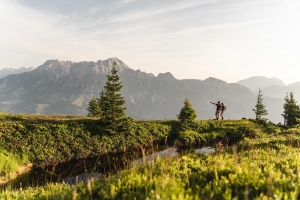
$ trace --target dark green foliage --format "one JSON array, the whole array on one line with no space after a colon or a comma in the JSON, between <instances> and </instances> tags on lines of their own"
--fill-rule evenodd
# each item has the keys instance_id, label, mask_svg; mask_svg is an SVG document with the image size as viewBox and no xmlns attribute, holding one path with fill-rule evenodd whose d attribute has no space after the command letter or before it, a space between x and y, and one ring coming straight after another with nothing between
<instances>
[{"instance_id":1,"label":"dark green foliage","mask_svg":"<svg viewBox=\"0 0 300 200\"><path fill-rule=\"evenodd\" d=\"M107 75L107 79L106 84L103 91L100 96L100 105L102 112L102 121L103 121L107 131L111 133L116 133L131 132L133 122L132 118L126 117L125 111L126 109L124 106L125 102L124 98L121 94L122 84L119 75L117 74L117 70L114 66L112 69L110 74ZM117 64L114 61L114 65Z\"/></svg>"},{"instance_id":2,"label":"dark green foliage","mask_svg":"<svg viewBox=\"0 0 300 200\"><path fill-rule=\"evenodd\" d=\"M184 102L184 105L180 111L179 115L177 116L180 121L182 129L185 130L189 129L190 128L197 117L196 111L193 108L187 97Z\"/></svg>"},{"instance_id":3,"label":"dark green foliage","mask_svg":"<svg viewBox=\"0 0 300 200\"><path fill-rule=\"evenodd\" d=\"M270 121L267 122L266 120L258 120L248 119L251 121L259 125L260 125L261 129L261 131L267 134L276 134L280 132L281 132L282 125L281 127L281 125L277 125L273 123Z\"/></svg>"},{"instance_id":4,"label":"dark green foliage","mask_svg":"<svg viewBox=\"0 0 300 200\"><path fill-rule=\"evenodd\" d=\"M55 120L44 120L44 117L29 119L21 116L7 115L2 120L0 116L0 149L4 149L9 152L22 155L29 155L30 161L36 165L43 166L64 162L72 160L96 156L110 152L118 151L143 145L148 145L152 142L164 140L170 134L171 126L164 124L147 122L135 123L132 127L133 134L107 134L107 132L98 120L86 118L68 120L68 118Z\"/></svg>"},{"instance_id":5,"label":"dark green foliage","mask_svg":"<svg viewBox=\"0 0 300 200\"><path fill-rule=\"evenodd\" d=\"M260 120L264 119L263 116L268 115L268 113L266 109L265 110L265 106L262 101L263 101L262 95L263 96L261 89L259 89L258 97L257 98L257 102L255 106L255 109L252 110L254 111L256 116L256 120Z\"/></svg>"},{"instance_id":6,"label":"dark green foliage","mask_svg":"<svg viewBox=\"0 0 300 200\"><path fill-rule=\"evenodd\" d=\"M101 111L99 101L93 96L90 102L89 103L87 110L88 110L88 115L86 116L91 117L101 117Z\"/></svg>"},{"instance_id":7,"label":"dark green foliage","mask_svg":"<svg viewBox=\"0 0 300 200\"><path fill-rule=\"evenodd\" d=\"M224 144L234 144L246 137L251 138L255 138L259 136L261 129L265 128L251 122L247 120L241 120L229 121L195 121L190 128L186 130L182 130L180 125L173 124L171 128L178 127L175 132L173 129L173 135L174 133L173 139L177 145L186 145L201 144L199 145L209 144L217 142L221 142Z\"/></svg>"},{"instance_id":8,"label":"dark green foliage","mask_svg":"<svg viewBox=\"0 0 300 200\"><path fill-rule=\"evenodd\" d=\"M180 131L178 137L178 144L193 145L191 144L202 143L206 143L205 135L203 134L198 133L192 130L183 130L185 131Z\"/></svg>"},{"instance_id":9,"label":"dark green foliage","mask_svg":"<svg viewBox=\"0 0 300 200\"><path fill-rule=\"evenodd\" d=\"M83 158L101 155L110 152L122 151L126 149L149 145L153 142L163 142L169 145L179 144L177 145L212 144L221 141L225 144L235 143L246 137L254 138L260 135L261 126L253 123L247 120L227 121L194 121L191 125L189 129L183 131L179 120L161 121L148 121L144 122L138 121L131 127L131 132L123 132L123 134L108 134L102 121L92 118L56 117L29 115L0 115L0 148L15 154L25 155L29 155L30 161L36 165L48 165Z\"/></svg>"},{"instance_id":10,"label":"dark green foliage","mask_svg":"<svg viewBox=\"0 0 300 200\"><path fill-rule=\"evenodd\" d=\"M300 108L298 104L297 106L297 102L294 98L294 96L292 92L288 95L288 93L284 99L285 100L285 104L283 105L284 111L282 115L284 117L285 125L289 126L293 126L297 124L297 119L300 118Z\"/></svg>"}]
</instances>

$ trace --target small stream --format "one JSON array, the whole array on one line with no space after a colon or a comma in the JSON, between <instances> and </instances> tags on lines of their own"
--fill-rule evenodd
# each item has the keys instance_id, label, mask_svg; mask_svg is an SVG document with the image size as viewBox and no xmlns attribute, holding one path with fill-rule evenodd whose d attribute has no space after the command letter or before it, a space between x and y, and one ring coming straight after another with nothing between
<instances>
[{"instance_id":1,"label":"small stream","mask_svg":"<svg viewBox=\"0 0 300 200\"><path fill-rule=\"evenodd\" d=\"M94 180L107 177L108 176L122 170L138 166L152 161L157 158L171 158L191 152L202 154L214 153L215 149L210 147L206 147L181 151L174 147L158 147L154 148L142 148L139 150L115 153L110 153L96 157L79 160L71 161L43 168L37 168L33 169L27 173L19 176L5 185L0 187L0 191L6 187L15 188L21 188L43 186L51 183L55 183L76 184L80 182L85 182L88 180Z\"/></svg>"}]
</instances>

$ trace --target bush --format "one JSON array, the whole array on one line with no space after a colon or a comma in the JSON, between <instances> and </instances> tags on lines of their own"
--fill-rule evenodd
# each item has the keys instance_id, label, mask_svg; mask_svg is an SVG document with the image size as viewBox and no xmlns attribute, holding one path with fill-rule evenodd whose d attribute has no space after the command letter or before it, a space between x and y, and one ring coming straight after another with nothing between
<instances>
[{"instance_id":1,"label":"bush","mask_svg":"<svg viewBox=\"0 0 300 200\"><path fill-rule=\"evenodd\" d=\"M204 138L201 136L202 135L192 130L183 130L185 131L180 131L178 135L178 138L177 139L180 144L186 144L184 145L194 144L198 142L199 144L202 141L204 141Z\"/></svg>"}]
</instances>

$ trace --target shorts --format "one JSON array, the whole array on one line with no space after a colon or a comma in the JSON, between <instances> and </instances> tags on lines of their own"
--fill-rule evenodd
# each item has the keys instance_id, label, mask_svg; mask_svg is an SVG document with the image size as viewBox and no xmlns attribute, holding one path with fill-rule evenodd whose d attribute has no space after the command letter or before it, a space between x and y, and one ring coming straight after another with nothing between
<instances>
[{"instance_id":1,"label":"shorts","mask_svg":"<svg viewBox=\"0 0 300 200\"><path fill-rule=\"evenodd\" d=\"M215 115L219 115L220 113L220 111L218 109L215 113Z\"/></svg>"}]
</instances>

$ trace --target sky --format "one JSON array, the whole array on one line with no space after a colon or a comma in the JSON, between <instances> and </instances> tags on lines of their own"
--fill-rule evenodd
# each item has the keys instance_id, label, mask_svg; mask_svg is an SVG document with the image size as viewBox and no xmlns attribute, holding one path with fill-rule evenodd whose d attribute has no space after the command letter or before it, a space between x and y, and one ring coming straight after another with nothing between
<instances>
[{"instance_id":1,"label":"sky","mask_svg":"<svg viewBox=\"0 0 300 200\"><path fill-rule=\"evenodd\" d=\"M0 0L0 68L37 67L49 59L70 60L75 62L104 60L113 57L117 57L133 69L155 74L170 72L178 79L199 79L203 80L209 77L214 77L230 83L255 76L278 77L286 84L300 81L300 0L294 0L131 0Z\"/></svg>"}]
</instances>

